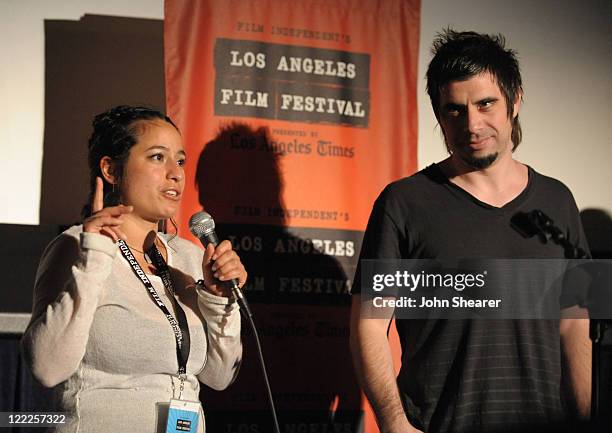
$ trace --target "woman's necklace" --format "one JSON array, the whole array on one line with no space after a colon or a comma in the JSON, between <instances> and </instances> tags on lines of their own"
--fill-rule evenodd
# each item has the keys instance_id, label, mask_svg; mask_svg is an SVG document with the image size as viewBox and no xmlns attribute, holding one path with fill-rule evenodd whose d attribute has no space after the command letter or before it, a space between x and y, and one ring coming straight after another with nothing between
<instances>
[{"instance_id":1,"label":"woman's necklace","mask_svg":"<svg viewBox=\"0 0 612 433\"><path fill-rule=\"evenodd\" d=\"M152 263L152 261L147 253L132 246L126 242L126 243L130 249L142 254L146 262L150 264ZM157 240L157 236L154 240L154 244L153 245L157 246L158 238Z\"/></svg>"}]
</instances>

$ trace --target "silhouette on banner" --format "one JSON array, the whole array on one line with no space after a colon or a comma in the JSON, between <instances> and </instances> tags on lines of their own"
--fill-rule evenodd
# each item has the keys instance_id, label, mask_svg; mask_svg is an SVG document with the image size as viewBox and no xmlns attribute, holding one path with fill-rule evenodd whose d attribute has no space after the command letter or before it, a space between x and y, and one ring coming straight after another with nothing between
<instances>
[{"instance_id":1,"label":"silhouette on banner","mask_svg":"<svg viewBox=\"0 0 612 433\"><path fill-rule=\"evenodd\" d=\"M361 240L361 232L354 231L287 227L285 207L283 201L282 152L271 145L267 128L254 129L243 123L233 123L221 128L215 139L206 144L199 158L196 176L200 204L215 218L219 238L231 240L249 272L249 281L245 288L260 336L282 431L319 432L328 431L349 432L358 431L361 422L360 395L352 366L349 348L349 326L350 282L347 277L353 275ZM201 392L202 401L207 402L207 426L211 431L236 432L267 432L273 430L252 332L243 324L244 357L241 370L235 383L221 394L204 388ZM246 153L239 150L241 145L255 146L259 151Z\"/></svg>"}]
</instances>

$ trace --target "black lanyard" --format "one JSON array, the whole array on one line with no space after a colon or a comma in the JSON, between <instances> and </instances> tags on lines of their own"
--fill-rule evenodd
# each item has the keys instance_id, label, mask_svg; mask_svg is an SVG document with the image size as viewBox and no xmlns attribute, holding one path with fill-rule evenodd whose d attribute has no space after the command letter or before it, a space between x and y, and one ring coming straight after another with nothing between
<instances>
[{"instance_id":1,"label":"black lanyard","mask_svg":"<svg viewBox=\"0 0 612 433\"><path fill-rule=\"evenodd\" d=\"M170 292L176 308L176 313L177 319L175 319L158 295L155 289L146 275L134 257L126 243L122 240L118 240L117 243L121 252L130 265L134 273L142 282L154 302L162 311L168 320L173 330L176 341L177 360L179 368L178 373L180 376L186 374L186 366L190 351L190 336L186 316L184 311L176 299L174 290L170 276L170 271L163 257L154 244L149 251L149 255L154 265L159 272L165 288Z\"/></svg>"}]
</instances>

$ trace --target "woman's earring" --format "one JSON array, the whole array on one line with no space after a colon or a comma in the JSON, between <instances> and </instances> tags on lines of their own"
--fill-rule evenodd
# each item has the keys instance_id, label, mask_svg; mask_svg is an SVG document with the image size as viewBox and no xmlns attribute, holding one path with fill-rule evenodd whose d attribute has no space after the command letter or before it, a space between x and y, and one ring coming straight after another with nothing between
<instances>
[{"instance_id":1,"label":"woman's earring","mask_svg":"<svg viewBox=\"0 0 612 433\"><path fill-rule=\"evenodd\" d=\"M105 204L108 206L115 206L120 204L121 200L119 190L116 183L112 183L111 186L111 191L107 193L107 195L105 198Z\"/></svg>"}]
</instances>

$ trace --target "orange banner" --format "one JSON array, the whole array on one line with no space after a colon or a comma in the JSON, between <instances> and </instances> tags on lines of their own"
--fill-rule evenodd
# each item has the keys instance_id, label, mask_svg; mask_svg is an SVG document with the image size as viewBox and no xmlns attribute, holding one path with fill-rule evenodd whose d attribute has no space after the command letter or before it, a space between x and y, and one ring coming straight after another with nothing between
<instances>
[{"instance_id":1,"label":"orange banner","mask_svg":"<svg viewBox=\"0 0 612 433\"><path fill-rule=\"evenodd\" d=\"M165 1L165 45L167 109L183 133L190 157L187 168L190 175L195 175L198 157L205 144L217 139L221 127L231 128L232 122L246 123L256 134L230 133L227 139L239 158L259 160L258 153L273 153L279 156L279 168L284 177L283 209L251 199L250 189L257 188L259 170L252 168L250 183L233 185L235 189L218 193L227 195L227 206L219 208L216 218L231 222L276 223L281 215L289 226L363 230L374 198L388 182L413 172L416 168L417 115L416 90L420 4L418 0L342 1L303 1L299 2L242 0L218 1L176 1ZM186 192L183 211L187 216L201 207L196 189ZM235 171L237 167L221 167L222 171ZM203 173L209 183L215 181Z\"/></svg>"},{"instance_id":2,"label":"orange banner","mask_svg":"<svg viewBox=\"0 0 612 433\"><path fill-rule=\"evenodd\" d=\"M203 208L213 215L221 238L229 238L247 266L250 278L245 292L253 304L281 416L281 431L360 431L360 397L352 369L348 347L349 292L363 232L374 200L385 185L416 170L417 116L416 89L420 8L420 0L343 0L290 2L278 0L165 1L165 48L167 111L181 129L187 152L187 179L195 179L194 187L185 189L178 231L188 238L188 216ZM212 431L268 431L266 405L250 335L245 335L245 360L239 379L227 393L203 396L205 407L209 407L208 424ZM209 411L230 410L244 414L229 424Z\"/></svg>"}]
</instances>

